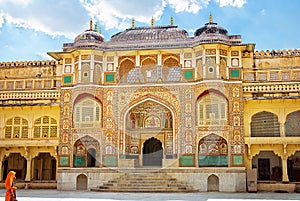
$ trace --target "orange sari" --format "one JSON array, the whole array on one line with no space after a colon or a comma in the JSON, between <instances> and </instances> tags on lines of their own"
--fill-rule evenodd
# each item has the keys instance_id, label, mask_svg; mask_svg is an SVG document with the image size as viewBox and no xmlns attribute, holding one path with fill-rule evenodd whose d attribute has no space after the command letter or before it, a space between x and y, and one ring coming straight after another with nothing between
<instances>
[{"instance_id":1,"label":"orange sari","mask_svg":"<svg viewBox=\"0 0 300 201\"><path fill-rule=\"evenodd\" d=\"M5 199L5 201L12 201L16 200L16 187L13 186L13 182L15 179L16 172L12 171L10 171L7 176L6 179L5 184L6 190L7 188Z\"/></svg>"}]
</instances>

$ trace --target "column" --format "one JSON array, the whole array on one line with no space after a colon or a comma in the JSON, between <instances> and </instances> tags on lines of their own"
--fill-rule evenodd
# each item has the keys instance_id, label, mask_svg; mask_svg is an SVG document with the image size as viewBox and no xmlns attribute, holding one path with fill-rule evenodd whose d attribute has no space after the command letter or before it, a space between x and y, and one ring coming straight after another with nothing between
<instances>
[{"instance_id":1,"label":"column","mask_svg":"<svg viewBox=\"0 0 300 201\"><path fill-rule=\"evenodd\" d=\"M136 54L136 57L135 66L138 67L140 66L140 56L138 51Z\"/></svg>"},{"instance_id":2,"label":"column","mask_svg":"<svg viewBox=\"0 0 300 201\"><path fill-rule=\"evenodd\" d=\"M160 52L157 56L158 60L157 58L157 65L160 66L162 65L162 55Z\"/></svg>"},{"instance_id":3,"label":"column","mask_svg":"<svg viewBox=\"0 0 300 201\"><path fill-rule=\"evenodd\" d=\"M285 182L289 182L287 167L287 158L288 157L284 156L282 158L282 181Z\"/></svg>"},{"instance_id":4,"label":"column","mask_svg":"<svg viewBox=\"0 0 300 201\"><path fill-rule=\"evenodd\" d=\"M284 124L283 122L279 122L280 124L280 137L285 137L285 133Z\"/></svg>"},{"instance_id":5,"label":"column","mask_svg":"<svg viewBox=\"0 0 300 201\"><path fill-rule=\"evenodd\" d=\"M26 157L27 162L27 166L26 173L25 181L30 181L31 179L31 157Z\"/></svg>"},{"instance_id":6,"label":"column","mask_svg":"<svg viewBox=\"0 0 300 201\"><path fill-rule=\"evenodd\" d=\"M248 151L246 159L247 157L246 168L247 169L251 170L252 168L252 161L253 157L251 153L251 144L248 144Z\"/></svg>"},{"instance_id":7,"label":"column","mask_svg":"<svg viewBox=\"0 0 300 201\"><path fill-rule=\"evenodd\" d=\"M94 83L94 79L95 81L94 76L94 70L95 72L94 63L94 54L91 54L90 67L90 83Z\"/></svg>"},{"instance_id":8,"label":"column","mask_svg":"<svg viewBox=\"0 0 300 201\"><path fill-rule=\"evenodd\" d=\"M79 55L78 66L78 83L81 83L81 55Z\"/></svg>"},{"instance_id":9,"label":"column","mask_svg":"<svg viewBox=\"0 0 300 201\"><path fill-rule=\"evenodd\" d=\"M220 78L220 50L221 49L217 48L216 53L216 78Z\"/></svg>"}]
</instances>

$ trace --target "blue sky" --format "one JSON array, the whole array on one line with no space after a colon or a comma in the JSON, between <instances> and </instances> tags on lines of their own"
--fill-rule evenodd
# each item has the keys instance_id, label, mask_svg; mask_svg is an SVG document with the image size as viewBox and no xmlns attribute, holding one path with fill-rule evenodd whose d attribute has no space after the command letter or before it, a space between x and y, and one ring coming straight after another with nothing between
<instances>
[{"instance_id":1,"label":"blue sky","mask_svg":"<svg viewBox=\"0 0 300 201\"><path fill-rule=\"evenodd\" d=\"M30 0L0 0L0 62L5 61L19 61L42 60L51 59L46 52L61 51L63 43L72 42L77 35L89 28L89 22L91 18L100 27L105 38L105 40L109 40L112 35L127 28L131 28L131 19L135 18L135 26L150 26L152 16L155 20L155 25L169 25L171 15L174 19L174 24L188 31L189 35L193 36L194 31L208 22L210 13L212 13L214 22L218 23L218 25L227 29L230 35L241 35L244 43L256 43L256 50L300 49L300 25L299 27L300 14L299 10L300 6L300 0L150 0Z\"/></svg>"}]
</instances>

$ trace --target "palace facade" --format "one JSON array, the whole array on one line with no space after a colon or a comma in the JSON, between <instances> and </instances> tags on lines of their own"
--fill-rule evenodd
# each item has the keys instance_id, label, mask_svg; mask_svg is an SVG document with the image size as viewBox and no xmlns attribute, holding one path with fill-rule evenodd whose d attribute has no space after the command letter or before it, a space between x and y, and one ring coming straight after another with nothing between
<instances>
[{"instance_id":1,"label":"palace facade","mask_svg":"<svg viewBox=\"0 0 300 201\"><path fill-rule=\"evenodd\" d=\"M258 182L283 182L287 183L300 182L300 50L255 51L255 44L243 43L240 35L229 35L227 30L214 23L211 16L209 22L195 31L194 36L189 36L187 31L173 24L172 18L168 26L155 26L153 21L150 27L135 27L133 22L132 27L114 35L107 42L91 21L90 28L77 36L73 43L64 43L61 52L48 52L53 61L0 62L0 180L4 180L9 170L15 170L19 181L29 183L54 182L58 189L63 190L90 189L130 171L145 169L159 169L181 181L189 184L194 190L203 191L215 190L227 192L246 191L246 170L256 169Z\"/></svg>"}]
</instances>

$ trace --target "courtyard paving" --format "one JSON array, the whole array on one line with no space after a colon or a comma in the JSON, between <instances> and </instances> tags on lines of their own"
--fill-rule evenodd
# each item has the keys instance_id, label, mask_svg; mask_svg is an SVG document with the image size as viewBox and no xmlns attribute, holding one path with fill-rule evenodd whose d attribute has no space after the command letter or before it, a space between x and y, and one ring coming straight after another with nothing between
<instances>
[{"instance_id":1,"label":"courtyard paving","mask_svg":"<svg viewBox=\"0 0 300 201\"><path fill-rule=\"evenodd\" d=\"M268 192L248 193L225 193L213 192L205 193L207 192L195 193L105 193L101 192L81 191L65 191L49 190L45 190L17 189L17 197L18 201L88 201L154 201L256 201L260 200L267 201L272 201L276 200L279 201L296 200L300 201L300 193L272 193ZM0 196L2 196L4 201L5 193L5 189L0 189Z\"/></svg>"}]
</instances>

